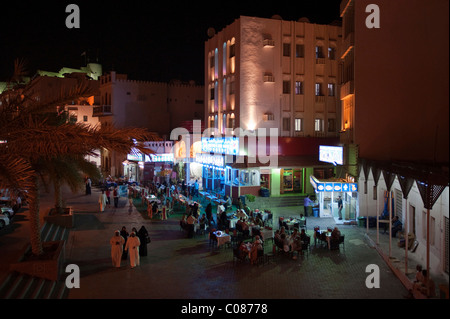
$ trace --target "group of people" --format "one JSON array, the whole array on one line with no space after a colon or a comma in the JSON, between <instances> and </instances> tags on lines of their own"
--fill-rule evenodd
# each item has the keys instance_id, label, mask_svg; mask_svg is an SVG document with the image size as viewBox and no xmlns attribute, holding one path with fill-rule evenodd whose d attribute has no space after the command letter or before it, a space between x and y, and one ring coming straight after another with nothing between
<instances>
[{"instance_id":1,"label":"group of people","mask_svg":"<svg viewBox=\"0 0 450 319\"><path fill-rule=\"evenodd\" d=\"M113 196L114 206L116 208L118 208L119 200L119 192L117 187L114 187L111 191L111 188L106 188L106 190L102 190L101 194L100 194L98 202L99 204L99 210L100 212L104 212L106 208L110 208L111 204L111 195ZM130 196L130 191L129 194L129 204L131 208L132 202L132 200Z\"/></svg>"},{"instance_id":2,"label":"group of people","mask_svg":"<svg viewBox=\"0 0 450 319\"><path fill-rule=\"evenodd\" d=\"M258 255L262 253L264 249L263 246L264 245L263 241L261 237L257 235L255 237L253 242L249 243L243 242L245 241L240 241L238 245L238 251L240 259L244 260L244 259L248 257L250 261L251 264L253 265L257 263Z\"/></svg>"},{"instance_id":3,"label":"group of people","mask_svg":"<svg viewBox=\"0 0 450 319\"><path fill-rule=\"evenodd\" d=\"M130 266L132 269L140 265L140 257L147 256L147 246L151 241L149 234L144 225L138 231L134 226L130 234L128 232L125 226L123 226L121 231L117 230L115 231L114 236L110 239L111 251L111 255L113 267L120 268L122 260L125 260L129 257Z\"/></svg>"},{"instance_id":4,"label":"group of people","mask_svg":"<svg viewBox=\"0 0 450 319\"><path fill-rule=\"evenodd\" d=\"M303 227L300 231L296 228L294 228L292 234L288 234L284 226L283 225L280 229L275 231L274 238L274 243L276 247L280 250L287 253L290 252L296 252L301 253L303 247L303 243L306 243L308 240L308 235ZM297 257L293 255L293 259L296 259Z\"/></svg>"},{"instance_id":5,"label":"group of people","mask_svg":"<svg viewBox=\"0 0 450 319\"><path fill-rule=\"evenodd\" d=\"M420 292L424 295L429 298L432 298L436 296L436 289L435 284L431 277L428 273L426 269L422 269L422 265L417 265L416 268L416 274L415 279L413 285L413 289Z\"/></svg>"}]
</instances>

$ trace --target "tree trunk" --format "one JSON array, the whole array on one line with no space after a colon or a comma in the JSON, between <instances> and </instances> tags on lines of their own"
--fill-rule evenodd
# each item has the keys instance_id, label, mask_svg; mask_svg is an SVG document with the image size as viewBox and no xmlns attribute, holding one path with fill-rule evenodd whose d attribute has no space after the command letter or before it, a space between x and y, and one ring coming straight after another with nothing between
<instances>
[{"instance_id":1,"label":"tree trunk","mask_svg":"<svg viewBox=\"0 0 450 319\"><path fill-rule=\"evenodd\" d=\"M33 255L38 256L44 254L42 241L41 236L40 213L40 193L39 189L40 185L38 176L34 176L34 187L29 190L29 197L28 195L30 218L30 238L32 251Z\"/></svg>"},{"instance_id":2,"label":"tree trunk","mask_svg":"<svg viewBox=\"0 0 450 319\"><path fill-rule=\"evenodd\" d=\"M61 188L61 183L59 179L57 178L55 178L53 182L54 183L54 187L55 205L55 210L56 214L63 214L64 210L63 203L63 198Z\"/></svg>"}]
</instances>

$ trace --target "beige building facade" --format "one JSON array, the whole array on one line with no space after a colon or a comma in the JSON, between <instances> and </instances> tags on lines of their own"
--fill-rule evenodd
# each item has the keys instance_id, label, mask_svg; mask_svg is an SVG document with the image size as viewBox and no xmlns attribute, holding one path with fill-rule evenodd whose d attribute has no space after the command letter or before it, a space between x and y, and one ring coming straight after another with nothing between
<instances>
[{"instance_id":1,"label":"beige building facade","mask_svg":"<svg viewBox=\"0 0 450 319\"><path fill-rule=\"evenodd\" d=\"M306 18L295 21L285 21L275 15L272 19L242 16L231 24L216 34L206 42L205 49L205 119L208 127L215 128L224 133L227 128L249 130L260 128L277 128L279 136L290 137L324 137L337 136L340 128L339 88L338 84L339 64L338 53L341 47L341 26L310 24Z\"/></svg>"}]
</instances>

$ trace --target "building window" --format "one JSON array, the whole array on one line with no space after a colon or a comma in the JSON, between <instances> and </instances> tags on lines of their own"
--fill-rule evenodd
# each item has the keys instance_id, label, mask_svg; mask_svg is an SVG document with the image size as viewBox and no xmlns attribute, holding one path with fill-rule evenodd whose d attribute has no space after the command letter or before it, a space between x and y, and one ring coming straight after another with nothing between
<instances>
[{"instance_id":1,"label":"building window","mask_svg":"<svg viewBox=\"0 0 450 319\"><path fill-rule=\"evenodd\" d=\"M283 94L290 94L291 92L291 85L290 81L283 81Z\"/></svg>"},{"instance_id":2,"label":"building window","mask_svg":"<svg viewBox=\"0 0 450 319\"><path fill-rule=\"evenodd\" d=\"M235 94L235 81L231 81L230 83L229 90L229 94L231 95Z\"/></svg>"},{"instance_id":3,"label":"building window","mask_svg":"<svg viewBox=\"0 0 450 319\"><path fill-rule=\"evenodd\" d=\"M210 91L210 100L214 100L215 98L215 88L211 88Z\"/></svg>"},{"instance_id":4,"label":"building window","mask_svg":"<svg viewBox=\"0 0 450 319\"><path fill-rule=\"evenodd\" d=\"M328 86L328 96L335 96L335 84L333 83L329 83Z\"/></svg>"},{"instance_id":5,"label":"building window","mask_svg":"<svg viewBox=\"0 0 450 319\"><path fill-rule=\"evenodd\" d=\"M235 57L236 53L235 50L235 44L231 44L233 45L230 45L230 58Z\"/></svg>"},{"instance_id":6,"label":"building window","mask_svg":"<svg viewBox=\"0 0 450 319\"><path fill-rule=\"evenodd\" d=\"M283 118L283 131L290 131L290 118Z\"/></svg>"},{"instance_id":7,"label":"building window","mask_svg":"<svg viewBox=\"0 0 450 319\"><path fill-rule=\"evenodd\" d=\"M322 58L324 58L323 51L321 46L316 46L316 57L317 59Z\"/></svg>"},{"instance_id":8,"label":"building window","mask_svg":"<svg viewBox=\"0 0 450 319\"><path fill-rule=\"evenodd\" d=\"M295 121L295 130L296 132L300 132L303 131L303 119L299 118L296 118Z\"/></svg>"},{"instance_id":9,"label":"building window","mask_svg":"<svg viewBox=\"0 0 450 319\"><path fill-rule=\"evenodd\" d=\"M331 60L335 60L335 53L336 49L331 47L329 47L328 50L328 58Z\"/></svg>"},{"instance_id":10,"label":"building window","mask_svg":"<svg viewBox=\"0 0 450 319\"><path fill-rule=\"evenodd\" d=\"M303 95L303 83L300 81L296 81L295 86L295 94L298 95Z\"/></svg>"},{"instance_id":11,"label":"building window","mask_svg":"<svg viewBox=\"0 0 450 319\"><path fill-rule=\"evenodd\" d=\"M83 120L84 122L88 122L88 116L83 116Z\"/></svg>"},{"instance_id":12,"label":"building window","mask_svg":"<svg viewBox=\"0 0 450 319\"><path fill-rule=\"evenodd\" d=\"M298 44L297 46L296 44L296 57L299 58L304 58L304 45L302 45Z\"/></svg>"},{"instance_id":13,"label":"building window","mask_svg":"<svg viewBox=\"0 0 450 319\"><path fill-rule=\"evenodd\" d=\"M328 119L328 132L336 132L336 123L335 119Z\"/></svg>"},{"instance_id":14,"label":"building window","mask_svg":"<svg viewBox=\"0 0 450 319\"><path fill-rule=\"evenodd\" d=\"M322 132L323 130L323 120L321 119L315 119L315 132Z\"/></svg>"},{"instance_id":15,"label":"building window","mask_svg":"<svg viewBox=\"0 0 450 319\"><path fill-rule=\"evenodd\" d=\"M215 57L213 54L210 58L210 66L211 68L215 66Z\"/></svg>"},{"instance_id":16,"label":"building window","mask_svg":"<svg viewBox=\"0 0 450 319\"><path fill-rule=\"evenodd\" d=\"M271 113L267 113L263 115L263 118L264 122L271 121L275 120L274 119L274 115Z\"/></svg>"},{"instance_id":17,"label":"building window","mask_svg":"<svg viewBox=\"0 0 450 319\"><path fill-rule=\"evenodd\" d=\"M316 83L315 86L315 94L316 96L320 96L324 95L322 93L322 83Z\"/></svg>"},{"instance_id":18,"label":"building window","mask_svg":"<svg viewBox=\"0 0 450 319\"><path fill-rule=\"evenodd\" d=\"M291 55L291 47L290 43L284 43L283 46L283 56L286 57L290 57Z\"/></svg>"}]
</instances>

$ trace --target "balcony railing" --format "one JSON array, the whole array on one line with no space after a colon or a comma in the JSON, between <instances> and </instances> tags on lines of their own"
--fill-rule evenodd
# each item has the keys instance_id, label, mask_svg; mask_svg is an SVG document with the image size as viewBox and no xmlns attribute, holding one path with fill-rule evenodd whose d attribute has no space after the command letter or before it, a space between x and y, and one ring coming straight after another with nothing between
<instances>
[{"instance_id":1,"label":"balcony railing","mask_svg":"<svg viewBox=\"0 0 450 319\"><path fill-rule=\"evenodd\" d=\"M315 99L316 103L325 103L325 96L317 95L316 94Z\"/></svg>"},{"instance_id":2,"label":"balcony railing","mask_svg":"<svg viewBox=\"0 0 450 319\"><path fill-rule=\"evenodd\" d=\"M104 105L102 106L98 106L93 108L93 117L109 116L112 115L112 107L108 105Z\"/></svg>"}]
</instances>

